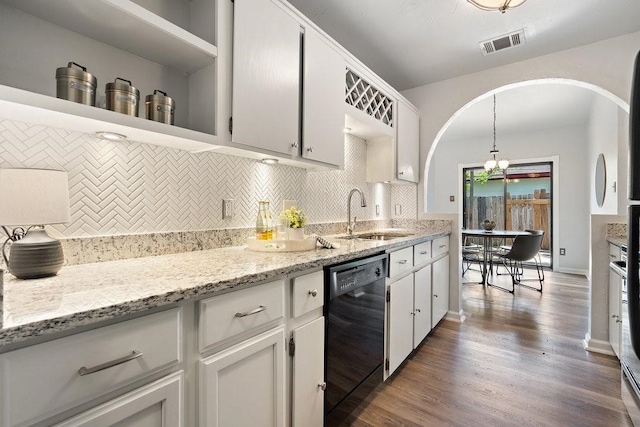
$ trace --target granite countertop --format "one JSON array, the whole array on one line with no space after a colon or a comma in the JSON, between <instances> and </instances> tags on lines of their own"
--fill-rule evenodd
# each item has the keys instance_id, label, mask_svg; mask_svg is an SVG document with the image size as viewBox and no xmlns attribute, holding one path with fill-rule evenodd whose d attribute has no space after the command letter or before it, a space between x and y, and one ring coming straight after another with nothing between
<instances>
[{"instance_id":1,"label":"granite countertop","mask_svg":"<svg viewBox=\"0 0 640 427\"><path fill-rule=\"evenodd\" d=\"M242 246L80 265L66 266L55 277L33 280L19 280L8 274L4 275L3 323L0 332L0 347L23 342L31 338L60 332L183 301L224 292L282 276L381 252L448 235L451 231L411 230L412 236L385 241L343 240L328 236L328 240L340 243L339 249L317 249L305 252L279 253L253 252Z\"/></svg>"}]
</instances>

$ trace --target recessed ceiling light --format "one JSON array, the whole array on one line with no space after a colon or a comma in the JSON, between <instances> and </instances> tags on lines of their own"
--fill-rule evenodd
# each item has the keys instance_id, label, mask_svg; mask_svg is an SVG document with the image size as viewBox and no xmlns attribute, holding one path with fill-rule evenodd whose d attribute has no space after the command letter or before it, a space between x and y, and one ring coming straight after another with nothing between
<instances>
[{"instance_id":1,"label":"recessed ceiling light","mask_svg":"<svg viewBox=\"0 0 640 427\"><path fill-rule=\"evenodd\" d=\"M278 163L278 159L270 158L264 158L263 160L262 158L262 163L272 165L272 164L276 164Z\"/></svg>"},{"instance_id":2,"label":"recessed ceiling light","mask_svg":"<svg viewBox=\"0 0 640 427\"><path fill-rule=\"evenodd\" d=\"M96 132L96 136L97 136L101 139L113 141L117 141L126 139L126 136L121 134L111 132L99 131L101 132Z\"/></svg>"}]
</instances>

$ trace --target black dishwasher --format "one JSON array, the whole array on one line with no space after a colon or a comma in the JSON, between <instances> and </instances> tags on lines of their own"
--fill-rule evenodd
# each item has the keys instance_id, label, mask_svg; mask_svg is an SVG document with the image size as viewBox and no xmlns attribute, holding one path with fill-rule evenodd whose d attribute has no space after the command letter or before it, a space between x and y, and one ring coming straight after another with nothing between
<instances>
[{"instance_id":1,"label":"black dishwasher","mask_svg":"<svg viewBox=\"0 0 640 427\"><path fill-rule=\"evenodd\" d=\"M385 278L387 274L388 254L381 254L325 268L326 301L324 306L326 327L325 360L325 375L327 387L325 393L325 426L337 425L345 421L351 413L373 388L383 380L385 294Z\"/></svg>"}]
</instances>

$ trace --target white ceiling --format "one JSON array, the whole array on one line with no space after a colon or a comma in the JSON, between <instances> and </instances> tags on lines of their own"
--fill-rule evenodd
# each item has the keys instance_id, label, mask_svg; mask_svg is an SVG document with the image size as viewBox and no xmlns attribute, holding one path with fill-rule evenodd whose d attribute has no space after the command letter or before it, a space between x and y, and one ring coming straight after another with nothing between
<instances>
[{"instance_id":1,"label":"white ceiling","mask_svg":"<svg viewBox=\"0 0 640 427\"><path fill-rule=\"evenodd\" d=\"M288 0L297 8L397 90L403 90L559 51L640 30L640 0L527 0L524 4L505 13L481 11L466 0ZM505 134L586 123L596 94L586 89L557 84L522 87L499 93L497 97L497 135ZM442 139L467 139L483 135L492 140L492 98L488 97L467 108L452 122ZM483 56L478 43L524 28L526 44Z\"/></svg>"},{"instance_id":2,"label":"white ceiling","mask_svg":"<svg viewBox=\"0 0 640 427\"><path fill-rule=\"evenodd\" d=\"M633 32L640 31L640 0L528 0L522 5L503 14L479 10L465 0L288 0L297 8L397 90L403 90L442 80L483 70ZM484 56L480 50L478 43L522 28L525 30L526 44Z\"/></svg>"},{"instance_id":3,"label":"white ceiling","mask_svg":"<svg viewBox=\"0 0 640 427\"><path fill-rule=\"evenodd\" d=\"M589 119L593 101L599 94L584 88L560 84L542 84L515 88L496 94L496 132L498 142L501 135L527 132L573 125L586 124ZM493 134L493 96L488 96L465 109L451 124L443 135L442 140L460 140L484 138L492 142Z\"/></svg>"}]
</instances>

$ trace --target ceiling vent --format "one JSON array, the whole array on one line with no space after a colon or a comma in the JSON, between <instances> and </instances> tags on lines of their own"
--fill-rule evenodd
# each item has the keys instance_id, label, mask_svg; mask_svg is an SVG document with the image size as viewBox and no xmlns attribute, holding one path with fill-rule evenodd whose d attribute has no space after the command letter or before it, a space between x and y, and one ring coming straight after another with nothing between
<instances>
[{"instance_id":1,"label":"ceiling vent","mask_svg":"<svg viewBox=\"0 0 640 427\"><path fill-rule=\"evenodd\" d=\"M523 44L527 41L525 39L524 28L515 32L509 33L490 40L484 41L479 43L480 48L484 55L492 54L502 50L510 48Z\"/></svg>"}]
</instances>

